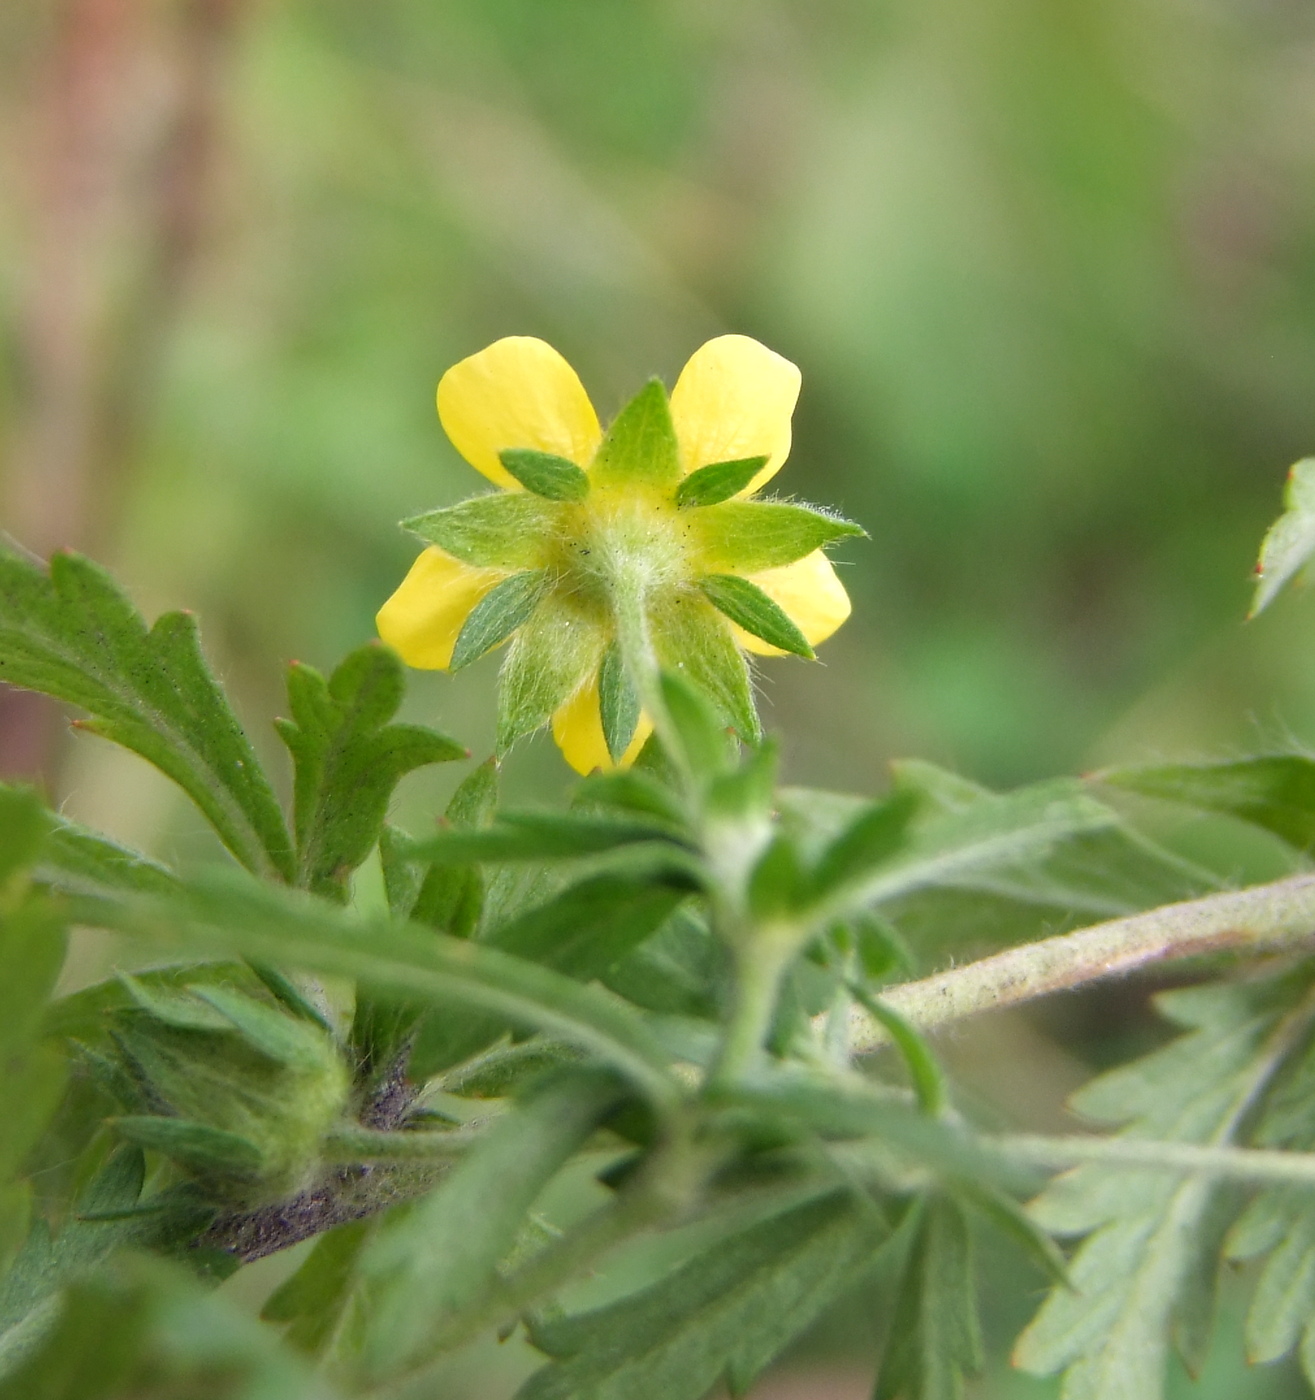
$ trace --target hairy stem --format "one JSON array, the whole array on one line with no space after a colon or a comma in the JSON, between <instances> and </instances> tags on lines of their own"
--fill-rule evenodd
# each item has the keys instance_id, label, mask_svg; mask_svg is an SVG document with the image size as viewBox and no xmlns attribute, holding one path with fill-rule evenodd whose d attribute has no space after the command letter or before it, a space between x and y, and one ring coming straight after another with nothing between
<instances>
[{"instance_id":1,"label":"hairy stem","mask_svg":"<svg viewBox=\"0 0 1315 1400\"><path fill-rule=\"evenodd\" d=\"M1286 1151L1154 1141L1127 1137L1000 1135L984 1139L984 1145L1015 1161L1057 1170L1086 1163L1102 1163L1131 1168L1161 1169L1176 1172L1225 1177L1259 1183L1292 1184L1315 1188L1315 1154Z\"/></svg>"},{"instance_id":2,"label":"hairy stem","mask_svg":"<svg viewBox=\"0 0 1315 1400\"><path fill-rule=\"evenodd\" d=\"M1225 892L1121 918L1007 950L974 963L883 991L882 1000L922 1030L933 1029L986 1010L1007 1007L1174 959L1227 951L1262 952L1295 948L1315 942L1315 875L1303 874L1244 890ZM853 1049L863 1054L889 1042L888 1033L859 1008L854 1011Z\"/></svg>"}]
</instances>

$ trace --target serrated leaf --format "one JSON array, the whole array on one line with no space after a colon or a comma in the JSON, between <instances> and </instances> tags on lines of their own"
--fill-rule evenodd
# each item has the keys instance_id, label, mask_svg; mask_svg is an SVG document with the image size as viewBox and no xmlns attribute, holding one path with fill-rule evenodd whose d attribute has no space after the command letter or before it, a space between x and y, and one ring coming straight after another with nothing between
<instances>
[{"instance_id":1,"label":"serrated leaf","mask_svg":"<svg viewBox=\"0 0 1315 1400\"><path fill-rule=\"evenodd\" d=\"M455 1167L436 1192L390 1229L387 1224L366 1251L362 1269L374 1282L365 1346L366 1367L376 1379L406 1367L429 1349L430 1338L451 1318L497 1291L497 1267L510 1252L528 1211L543 1189L624 1094L622 1084L609 1074L584 1069L563 1071L494 1126Z\"/></svg>"},{"instance_id":2,"label":"serrated leaf","mask_svg":"<svg viewBox=\"0 0 1315 1400\"><path fill-rule=\"evenodd\" d=\"M590 470L592 481L601 488L637 483L657 487L674 486L680 475L678 448L666 390L660 380L652 379L620 412L607 430Z\"/></svg>"},{"instance_id":3,"label":"serrated leaf","mask_svg":"<svg viewBox=\"0 0 1315 1400\"><path fill-rule=\"evenodd\" d=\"M0 549L0 680L53 696L88 711L94 717L82 727L129 748L155 765L188 793L235 857L247 868L264 875L291 878L294 860L283 819L268 781L201 654L194 618L185 613L165 613L150 629L104 571L79 555L56 554L48 572L10 551Z\"/></svg>"},{"instance_id":4,"label":"serrated leaf","mask_svg":"<svg viewBox=\"0 0 1315 1400\"><path fill-rule=\"evenodd\" d=\"M381 917L366 918L296 893L215 874L199 877L173 897L140 897L102 915L101 923L168 948L196 953L227 950L260 960L358 979L368 990L388 999L461 1010L473 1008L576 1046L621 1070L659 1103L670 1103L677 1092L667 1069L667 1057L642 1020L615 997L547 969L487 947Z\"/></svg>"},{"instance_id":5,"label":"serrated leaf","mask_svg":"<svg viewBox=\"0 0 1315 1400\"><path fill-rule=\"evenodd\" d=\"M743 1394L763 1367L871 1266L890 1230L876 1209L839 1190L762 1220L708 1248L652 1286L595 1312L535 1323L530 1330L535 1345L558 1360L532 1375L516 1396L519 1400L699 1400L724 1378L735 1395Z\"/></svg>"},{"instance_id":6,"label":"serrated leaf","mask_svg":"<svg viewBox=\"0 0 1315 1400\"><path fill-rule=\"evenodd\" d=\"M295 663L288 672L288 692L293 718L276 724L295 761L294 822L297 839L297 883L328 898L346 899L349 875L366 857L376 842L391 795L399 779L417 767L466 757L466 749L447 737L424 727L390 722L400 706L405 684L401 662L388 648L372 643L348 655L327 681L311 667Z\"/></svg>"},{"instance_id":7,"label":"serrated leaf","mask_svg":"<svg viewBox=\"0 0 1315 1400\"><path fill-rule=\"evenodd\" d=\"M501 754L519 739L547 724L557 709L597 670L607 640L598 619L580 606L578 599L557 593L547 595L512 640L500 673L498 695L497 746Z\"/></svg>"},{"instance_id":8,"label":"serrated leaf","mask_svg":"<svg viewBox=\"0 0 1315 1400\"><path fill-rule=\"evenodd\" d=\"M702 693L720 713L724 725L733 728L746 742L755 743L762 737L748 666L724 619L700 594L680 593L664 598L650 615L653 644L662 668Z\"/></svg>"},{"instance_id":9,"label":"serrated leaf","mask_svg":"<svg viewBox=\"0 0 1315 1400\"><path fill-rule=\"evenodd\" d=\"M749 580L732 574L710 574L699 580L700 589L718 611L748 632L782 651L813 660L816 654L804 635L784 610L760 588Z\"/></svg>"},{"instance_id":10,"label":"serrated leaf","mask_svg":"<svg viewBox=\"0 0 1315 1400\"><path fill-rule=\"evenodd\" d=\"M727 500L744 490L768 461L766 455L713 463L692 472L682 479L676 493L677 506L684 508L714 505Z\"/></svg>"},{"instance_id":11,"label":"serrated leaf","mask_svg":"<svg viewBox=\"0 0 1315 1400\"><path fill-rule=\"evenodd\" d=\"M936 1194L912 1208L917 1212L873 1400L961 1400L965 1376L975 1375L984 1364L970 1240L967 1222L957 1201Z\"/></svg>"},{"instance_id":12,"label":"serrated leaf","mask_svg":"<svg viewBox=\"0 0 1315 1400\"><path fill-rule=\"evenodd\" d=\"M1015 1363L1036 1375L1065 1371L1064 1400L1121 1400L1130 1394L1150 1400L1162 1395L1170 1340L1177 1340L1191 1362L1201 1357L1207 1337L1216 1257L1230 1208L1231 1186L1197 1176L1142 1170L1119 1170L1105 1164L1076 1170L1056 1179L1031 1207L1034 1220L1054 1233L1088 1236L1071 1263L1072 1291L1054 1291L1016 1345ZM1312 1015L1308 974L1289 974L1242 985L1196 988L1157 999L1162 1011L1193 1031L1149 1056L1096 1079L1074 1099L1077 1109L1102 1121L1126 1124L1125 1133L1167 1141L1221 1144L1235 1140L1291 1054L1300 1046Z\"/></svg>"},{"instance_id":13,"label":"serrated leaf","mask_svg":"<svg viewBox=\"0 0 1315 1400\"><path fill-rule=\"evenodd\" d=\"M1300 754L1281 754L1214 763L1108 769L1099 775L1101 781L1149 796L1226 814L1268 830L1293 847L1307 853L1315 849L1315 760Z\"/></svg>"},{"instance_id":14,"label":"serrated leaf","mask_svg":"<svg viewBox=\"0 0 1315 1400\"><path fill-rule=\"evenodd\" d=\"M1252 617L1257 616L1307 563L1315 552L1315 458L1306 458L1295 464L1289 472L1284 495L1284 512L1269 530L1262 543L1257 570L1258 579L1250 613Z\"/></svg>"},{"instance_id":15,"label":"serrated leaf","mask_svg":"<svg viewBox=\"0 0 1315 1400\"><path fill-rule=\"evenodd\" d=\"M704 569L710 573L753 573L790 564L837 540L866 534L858 525L808 506L786 502L753 500L749 501L729 501L690 513L688 520L692 541Z\"/></svg>"},{"instance_id":16,"label":"serrated leaf","mask_svg":"<svg viewBox=\"0 0 1315 1400\"><path fill-rule=\"evenodd\" d=\"M459 504L402 521L403 528L469 565L514 571L542 569L548 562L546 555L561 507L527 492L500 492L469 499Z\"/></svg>"},{"instance_id":17,"label":"serrated leaf","mask_svg":"<svg viewBox=\"0 0 1315 1400\"><path fill-rule=\"evenodd\" d=\"M634 736L641 712L640 700L626 668L620 647L615 642L605 651L599 671L599 705L601 722L608 751L615 763L619 763L629 747Z\"/></svg>"},{"instance_id":18,"label":"serrated leaf","mask_svg":"<svg viewBox=\"0 0 1315 1400\"><path fill-rule=\"evenodd\" d=\"M514 633L530 617L545 593L549 576L545 569L515 574L499 583L480 600L467 617L457 638L449 666L449 671L456 672L498 646Z\"/></svg>"}]
</instances>

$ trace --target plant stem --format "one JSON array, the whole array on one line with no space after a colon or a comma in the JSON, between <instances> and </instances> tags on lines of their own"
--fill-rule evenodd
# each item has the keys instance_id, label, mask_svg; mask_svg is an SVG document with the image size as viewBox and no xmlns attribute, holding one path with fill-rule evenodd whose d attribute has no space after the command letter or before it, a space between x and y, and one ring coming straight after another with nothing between
<instances>
[{"instance_id":1,"label":"plant stem","mask_svg":"<svg viewBox=\"0 0 1315 1400\"><path fill-rule=\"evenodd\" d=\"M1315 941L1315 875L1303 874L1244 890L1225 892L1132 915L1007 950L974 963L882 991L882 1001L921 1029L930 1030L986 1010L1003 1008L1166 961L1226 951L1261 952L1298 948ZM853 1041L854 1053L866 1053L890 1041L888 1034L861 1010L856 1008Z\"/></svg>"},{"instance_id":2,"label":"plant stem","mask_svg":"<svg viewBox=\"0 0 1315 1400\"><path fill-rule=\"evenodd\" d=\"M708 1080L710 1088L729 1088L746 1077L759 1063L775 1014L781 978L797 946L797 938L774 939L762 928L754 937L737 942L734 1008Z\"/></svg>"},{"instance_id":3,"label":"plant stem","mask_svg":"<svg viewBox=\"0 0 1315 1400\"><path fill-rule=\"evenodd\" d=\"M1294 1184L1315 1188L1315 1153L1307 1153L1155 1141L1124 1137L1013 1135L997 1135L983 1138L983 1145L1017 1161L1048 1168L1064 1168L1086 1163L1105 1163L1131 1168L1159 1169L1177 1172L1227 1177L1255 1182Z\"/></svg>"},{"instance_id":4,"label":"plant stem","mask_svg":"<svg viewBox=\"0 0 1315 1400\"><path fill-rule=\"evenodd\" d=\"M360 1127L343 1127L332 1132L324 1142L325 1157L331 1162L344 1165L361 1162L428 1162L439 1163L461 1155L484 1135L481 1129L384 1131Z\"/></svg>"}]
</instances>

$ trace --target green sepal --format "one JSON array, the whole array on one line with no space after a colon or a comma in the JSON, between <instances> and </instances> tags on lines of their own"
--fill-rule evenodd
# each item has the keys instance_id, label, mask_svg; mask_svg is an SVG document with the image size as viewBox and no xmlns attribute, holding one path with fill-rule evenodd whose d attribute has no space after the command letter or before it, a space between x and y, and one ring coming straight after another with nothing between
<instances>
[{"instance_id":1,"label":"green sepal","mask_svg":"<svg viewBox=\"0 0 1315 1400\"><path fill-rule=\"evenodd\" d=\"M599 671L599 694L601 722L609 753L614 761L619 763L632 741L641 711L640 700L626 668L620 647L614 642L605 653Z\"/></svg>"},{"instance_id":2,"label":"green sepal","mask_svg":"<svg viewBox=\"0 0 1315 1400\"><path fill-rule=\"evenodd\" d=\"M315 1072L333 1052L322 1030L310 1022L263 1004L231 988L214 984L197 984L188 987L189 992L214 1010L253 1048L270 1060L297 1070Z\"/></svg>"},{"instance_id":3,"label":"green sepal","mask_svg":"<svg viewBox=\"0 0 1315 1400\"><path fill-rule=\"evenodd\" d=\"M678 446L666 391L660 380L652 379L619 413L607 431L591 469L591 478L600 487L642 482L657 487L673 487L680 477Z\"/></svg>"},{"instance_id":4,"label":"green sepal","mask_svg":"<svg viewBox=\"0 0 1315 1400\"><path fill-rule=\"evenodd\" d=\"M746 742L757 742L761 734L748 668L725 620L702 595L690 592L673 594L656 605L650 618L654 648L663 669L682 676L706 695L726 720Z\"/></svg>"},{"instance_id":5,"label":"green sepal","mask_svg":"<svg viewBox=\"0 0 1315 1400\"><path fill-rule=\"evenodd\" d=\"M348 878L374 847L396 782L417 767L467 757L467 749L446 736L422 726L390 723L403 701L405 679L401 662L391 650L375 642L349 653L327 680L315 669L295 662L288 672L288 693L293 719L276 721L276 727L293 757L295 769L294 796L298 883L318 894L345 900Z\"/></svg>"},{"instance_id":6,"label":"green sepal","mask_svg":"<svg viewBox=\"0 0 1315 1400\"><path fill-rule=\"evenodd\" d=\"M503 467L527 490L542 498L555 501L581 501L589 494L590 478L576 463L558 455L530 449L507 449L498 454Z\"/></svg>"},{"instance_id":7,"label":"green sepal","mask_svg":"<svg viewBox=\"0 0 1315 1400\"><path fill-rule=\"evenodd\" d=\"M502 754L520 738L547 724L555 711L587 680L599 662L605 639L596 620L578 607L572 598L551 594L542 601L531 618L519 629L510 646L500 676L498 692L497 749Z\"/></svg>"},{"instance_id":8,"label":"green sepal","mask_svg":"<svg viewBox=\"0 0 1315 1400\"><path fill-rule=\"evenodd\" d=\"M125 1140L143 1148L157 1151L197 1173L253 1180L259 1177L265 1164L264 1156L259 1147L242 1136L187 1119L162 1117L151 1115L130 1115L109 1120L111 1126Z\"/></svg>"},{"instance_id":9,"label":"green sepal","mask_svg":"<svg viewBox=\"0 0 1315 1400\"><path fill-rule=\"evenodd\" d=\"M676 503L680 508L709 506L726 501L746 488L768 461L766 455L714 463L693 471L681 481L676 493Z\"/></svg>"},{"instance_id":10,"label":"green sepal","mask_svg":"<svg viewBox=\"0 0 1315 1400\"><path fill-rule=\"evenodd\" d=\"M499 583L483 597L466 618L456 641L449 667L450 672L456 672L498 646L527 621L544 595L549 579L548 570L533 570L515 574Z\"/></svg>"},{"instance_id":11,"label":"green sepal","mask_svg":"<svg viewBox=\"0 0 1315 1400\"><path fill-rule=\"evenodd\" d=\"M690 514L689 529L706 571L748 573L790 564L837 540L866 534L859 525L811 507L792 503L753 500L749 501L728 501Z\"/></svg>"},{"instance_id":12,"label":"green sepal","mask_svg":"<svg viewBox=\"0 0 1315 1400\"><path fill-rule=\"evenodd\" d=\"M544 567L548 539L555 531L558 506L528 492L502 492L472 498L453 506L403 520L402 527L456 558L473 566L519 570Z\"/></svg>"},{"instance_id":13,"label":"green sepal","mask_svg":"<svg viewBox=\"0 0 1315 1400\"><path fill-rule=\"evenodd\" d=\"M816 655L803 633L776 602L760 588L749 580L733 574L715 574L702 577L699 585L704 594L720 612L746 631L781 650L812 660Z\"/></svg>"}]
</instances>

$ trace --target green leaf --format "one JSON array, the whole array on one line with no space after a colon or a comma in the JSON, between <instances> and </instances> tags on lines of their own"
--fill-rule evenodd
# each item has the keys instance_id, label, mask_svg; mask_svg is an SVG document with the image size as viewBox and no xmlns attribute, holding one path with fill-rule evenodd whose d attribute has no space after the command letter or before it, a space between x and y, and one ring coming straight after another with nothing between
<instances>
[{"instance_id":1,"label":"green leaf","mask_svg":"<svg viewBox=\"0 0 1315 1400\"><path fill-rule=\"evenodd\" d=\"M766 455L714 463L695 470L682 479L676 493L676 503L681 508L705 506L721 503L738 494L749 485L768 460Z\"/></svg>"},{"instance_id":2,"label":"green leaf","mask_svg":"<svg viewBox=\"0 0 1315 1400\"><path fill-rule=\"evenodd\" d=\"M1055 1179L1030 1209L1035 1221L1055 1234L1087 1236L1071 1264L1072 1290L1055 1290L1018 1342L1015 1363L1036 1375L1065 1370L1065 1396L1077 1400L1122 1400L1131 1395L1153 1400L1163 1394L1169 1340L1175 1336L1189 1363L1200 1358L1207 1335L1213 1285L1223 1233L1236 1203L1234 1188L1210 1178L1145 1170L1122 1170L1103 1164L1083 1167ZM1302 1046L1311 1023L1310 970L1306 969L1239 985L1205 986L1158 997L1159 1010L1191 1031L1155 1053L1094 1080L1073 1101L1079 1111L1102 1122L1124 1124L1126 1134L1164 1141L1223 1145L1237 1140L1292 1054Z\"/></svg>"},{"instance_id":3,"label":"green leaf","mask_svg":"<svg viewBox=\"0 0 1315 1400\"><path fill-rule=\"evenodd\" d=\"M55 820L33 790L0 784L0 900L4 899L8 887L20 888L42 849Z\"/></svg>"},{"instance_id":4,"label":"green leaf","mask_svg":"<svg viewBox=\"0 0 1315 1400\"><path fill-rule=\"evenodd\" d=\"M598 620L574 598L556 592L543 599L531 617L519 629L511 643L500 673L498 695L497 746L501 754L519 739L548 723L557 709L595 672L607 641Z\"/></svg>"},{"instance_id":5,"label":"green leaf","mask_svg":"<svg viewBox=\"0 0 1315 1400\"><path fill-rule=\"evenodd\" d=\"M578 465L568 459L550 453L529 449L508 449L499 453L499 459L507 471L529 491L540 497L555 501L581 501L589 494L591 478Z\"/></svg>"},{"instance_id":6,"label":"green leaf","mask_svg":"<svg viewBox=\"0 0 1315 1400\"><path fill-rule=\"evenodd\" d=\"M145 1177L145 1164L140 1148L125 1145L115 1151L78 1196L72 1214L53 1241L45 1222L38 1219L8 1274L0 1275L0 1375L5 1375L40 1342L56 1319L55 1294L69 1279L95 1265L143 1230L141 1219L85 1220L83 1216L100 1216L129 1211L137 1204Z\"/></svg>"},{"instance_id":7,"label":"green leaf","mask_svg":"<svg viewBox=\"0 0 1315 1400\"><path fill-rule=\"evenodd\" d=\"M727 950L692 909L687 906L679 908L675 914L621 961L599 975L604 984L638 1006L666 1015L712 1019L718 1015L719 999L730 983Z\"/></svg>"},{"instance_id":8,"label":"green leaf","mask_svg":"<svg viewBox=\"0 0 1315 1400\"><path fill-rule=\"evenodd\" d=\"M296 663L288 671L288 692L293 719L275 722L295 764L294 810L297 845L297 883L328 898L346 899L349 876L376 844L391 794L400 778L417 767L467 757L467 751L448 737L420 726L389 723L401 705L405 683L401 662L390 650L374 642L349 654L326 681L316 669Z\"/></svg>"},{"instance_id":9,"label":"green leaf","mask_svg":"<svg viewBox=\"0 0 1315 1400\"><path fill-rule=\"evenodd\" d=\"M681 835L661 820L633 814L624 817L598 814L565 813L548 810L504 810L493 824L483 829L451 829L412 846L412 857L444 866L464 865L473 862L512 862L568 860L592 856L632 844L679 840Z\"/></svg>"},{"instance_id":10,"label":"green leaf","mask_svg":"<svg viewBox=\"0 0 1315 1400\"><path fill-rule=\"evenodd\" d=\"M659 379L652 379L620 412L610 425L589 473L599 488L636 483L659 487L674 486L680 475L678 448L666 390Z\"/></svg>"},{"instance_id":11,"label":"green leaf","mask_svg":"<svg viewBox=\"0 0 1315 1400\"><path fill-rule=\"evenodd\" d=\"M1258 580L1249 616L1255 617L1274 599L1286 583L1308 563L1315 550L1315 458L1306 458L1295 464L1289 472L1284 495L1284 513L1268 531L1262 543L1257 570Z\"/></svg>"},{"instance_id":12,"label":"green leaf","mask_svg":"<svg viewBox=\"0 0 1315 1400\"><path fill-rule=\"evenodd\" d=\"M443 1324L497 1290L497 1267L511 1251L531 1206L552 1178L625 1094L620 1083L608 1074L582 1069L563 1071L497 1123L455 1167L436 1192L390 1229L387 1225L366 1251L363 1268L375 1284L365 1350L366 1368L377 1378L404 1368L426 1352Z\"/></svg>"},{"instance_id":13,"label":"green leaf","mask_svg":"<svg viewBox=\"0 0 1315 1400\"><path fill-rule=\"evenodd\" d=\"M457 937L470 937L475 930L482 911L485 891L483 875L475 865L457 866L434 864L427 873L417 895L410 917ZM498 767L495 759L490 758L470 773L458 787L444 814L450 829L477 831L488 827L494 816L498 800Z\"/></svg>"},{"instance_id":14,"label":"green leaf","mask_svg":"<svg viewBox=\"0 0 1315 1400\"><path fill-rule=\"evenodd\" d=\"M871 1017L885 1028L906 1064L916 1097L922 1111L934 1117L942 1113L948 1104L948 1090L944 1075L925 1037L904 1017L860 986L851 983L848 988L851 994Z\"/></svg>"},{"instance_id":15,"label":"green leaf","mask_svg":"<svg viewBox=\"0 0 1315 1400\"><path fill-rule=\"evenodd\" d=\"M149 1115L128 1115L111 1120L114 1130L126 1140L140 1147L160 1152L190 1169L203 1173L216 1173L239 1179L257 1179L265 1165L264 1155L257 1146L241 1136L190 1120Z\"/></svg>"},{"instance_id":16,"label":"green leaf","mask_svg":"<svg viewBox=\"0 0 1315 1400\"><path fill-rule=\"evenodd\" d=\"M1119 768L1099 773L1100 781L1146 795L1236 817L1269 831L1296 849L1308 853L1315 849L1315 760L1300 754L1279 754L1215 763Z\"/></svg>"},{"instance_id":17,"label":"green leaf","mask_svg":"<svg viewBox=\"0 0 1315 1400\"><path fill-rule=\"evenodd\" d=\"M910 1243L873 1400L961 1400L964 1376L977 1374L984 1362L976 1302L971 1242L966 1219L957 1201L935 1194L914 1207L913 1237Z\"/></svg>"},{"instance_id":18,"label":"green leaf","mask_svg":"<svg viewBox=\"0 0 1315 1400\"><path fill-rule=\"evenodd\" d=\"M699 1400L725 1379L733 1395L743 1395L759 1372L872 1265L890 1230L876 1208L845 1191L835 1191L761 1220L707 1248L655 1284L596 1311L531 1324L532 1341L557 1361L531 1376L516 1397L523 1400Z\"/></svg>"},{"instance_id":19,"label":"green leaf","mask_svg":"<svg viewBox=\"0 0 1315 1400\"><path fill-rule=\"evenodd\" d=\"M732 574L712 574L698 581L702 592L721 613L749 633L784 651L810 660L815 659L815 653L802 632L781 607L760 588L749 580Z\"/></svg>"},{"instance_id":20,"label":"green leaf","mask_svg":"<svg viewBox=\"0 0 1315 1400\"><path fill-rule=\"evenodd\" d=\"M36 873L42 881L60 890L77 893L122 892L163 892L173 887L176 878L168 868L135 851L131 850L62 818L54 818L54 826L44 848Z\"/></svg>"},{"instance_id":21,"label":"green leaf","mask_svg":"<svg viewBox=\"0 0 1315 1400\"><path fill-rule=\"evenodd\" d=\"M814 882L818 891L823 892L857 879L891 861L906 848L911 838L911 824L918 809L917 797L906 790L896 790L890 796L860 812L822 851L814 871Z\"/></svg>"},{"instance_id":22,"label":"green leaf","mask_svg":"<svg viewBox=\"0 0 1315 1400\"><path fill-rule=\"evenodd\" d=\"M752 573L793 563L820 548L841 539L866 534L858 525L808 506L790 503L754 500L750 501L729 501L691 513L688 519L692 542L706 572Z\"/></svg>"},{"instance_id":23,"label":"green leaf","mask_svg":"<svg viewBox=\"0 0 1315 1400\"><path fill-rule=\"evenodd\" d=\"M786 833L778 832L751 869L747 893L750 910L756 920L764 924L777 919L788 919L807 903L812 891L809 876L794 842Z\"/></svg>"},{"instance_id":24,"label":"green leaf","mask_svg":"<svg viewBox=\"0 0 1315 1400\"><path fill-rule=\"evenodd\" d=\"M456 672L501 644L528 620L544 595L550 578L547 570L534 570L515 574L499 583L480 600L467 617L457 638L449 667L449 671Z\"/></svg>"},{"instance_id":25,"label":"green leaf","mask_svg":"<svg viewBox=\"0 0 1315 1400\"><path fill-rule=\"evenodd\" d=\"M321 1236L296 1272L274 1291L260 1311L265 1321L293 1324L284 1333L284 1340L299 1352L318 1357L329 1351L348 1311L359 1276L359 1265L363 1251L378 1227L377 1220L357 1220L341 1225Z\"/></svg>"},{"instance_id":26,"label":"green leaf","mask_svg":"<svg viewBox=\"0 0 1315 1400\"><path fill-rule=\"evenodd\" d=\"M401 527L459 560L475 566L520 571L545 567L550 540L556 533L561 506L526 492L499 492L477 497L403 521Z\"/></svg>"},{"instance_id":27,"label":"green leaf","mask_svg":"<svg viewBox=\"0 0 1315 1400\"><path fill-rule=\"evenodd\" d=\"M570 886L549 901L527 911L485 935L487 943L508 953L550 967L584 981L603 976L653 933L668 919L686 896L683 891L621 876L603 875Z\"/></svg>"},{"instance_id":28,"label":"green leaf","mask_svg":"<svg viewBox=\"0 0 1315 1400\"><path fill-rule=\"evenodd\" d=\"M477 1008L525 1029L539 1030L599 1057L628 1076L659 1104L671 1104L679 1093L667 1070L667 1057L642 1020L615 997L552 971L470 941L453 939L418 925L405 925L386 918L364 918L297 893L213 874L196 880L178 895L127 900L100 923L188 954L224 950L321 973L358 979L367 990L387 998L457 1010Z\"/></svg>"},{"instance_id":29,"label":"green leaf","mask_svg":"<svg viewBox=\"0 0 1315 1400\"><path fill-rule=\"evenodd\" d=\"M650 620L654 647L662 668L703 693L719 711L725 724L730 726L747 742L755 743L762 737L748 667L723 617L699 594L680 593L667 596L653 608Z\"/></svg>"},{"instance_id":30,"label":"green leaf","mask_svg":"<svg viewBox=\"0 0 1315 1400\"><path fill-rule=\"evenodd\" d=\"M638 724L641 710L640 700L626 668L620 647L614 641L604 654L599 673L599 692L600 716L606 743L613 761L619 763L629 747Z\"/></svg>"},{"instance_id":31,"label":"green leaf","mask_svg":"<svg viewBox=\"0 0 1315 1400\"><path fill-rule=\"evenodd\" d=\"M669 829L678 831L684 827L687 818L679 799L667 786L648 773L633 767L629 769L594 773L584 778L576 787L574 805L580 809L600 808L630 815L657 819Z\"/></svg>"},{"instance_id":32,"label":"green leaf","mask_svg":"<svg viewBox=\"0 0 1315 1400\"><path fill-rule=\"evenodd\" d=\"M94 716L80 726L135 751L173 779L196 803L230 851L248 869L267 876L292 878L293 858L283 819L266 777L201 654L194 618L182 612L165 614L150 628L102 570L77 554L55 554L48 573L15 553L0 549L0 680L74 704Z\"/></svg>"}]
</instances>

